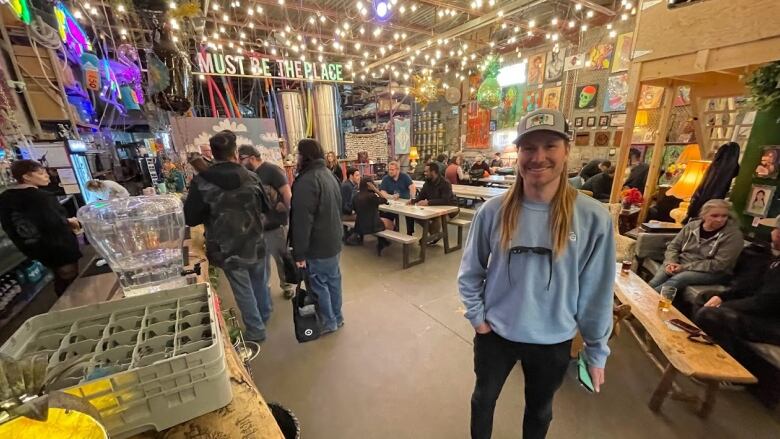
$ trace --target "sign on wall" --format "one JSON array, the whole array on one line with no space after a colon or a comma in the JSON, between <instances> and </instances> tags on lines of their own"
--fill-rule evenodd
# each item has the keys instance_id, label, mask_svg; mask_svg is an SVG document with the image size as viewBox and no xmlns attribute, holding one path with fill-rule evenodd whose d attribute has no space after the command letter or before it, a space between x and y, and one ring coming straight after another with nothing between
<instances>
[{"instance_id":1,"label":"sign on wall","mask_svg":"<svg viewBox=\"0 0 780 439\"><path fill-rule=\"evenodd\" d=\"M210 137L223 130L229 130L236 134L238 146L248 144L257 148L264 160L270 161L281 166L283 162L283 158L279 145L279 136L273 119L247 118L237 119L233 118L191 117L171 117L171 133L174 147L177 151L200 152L200 147L208 145Z\"/></svg>"},{"instance_id":2,"label":"sign on wall","mask_svg":"<svg viewBox=\"0 0 780 439\"><path fill-rule=\"evenodd\" d=\"M312 62L297 60L272 59L255 55L227 55L220 53L210 53L205 52L196 54L194 74L221 76L228 76L293 80L319 82L353 82L344 80L343 65L339 63L317 62Z\"/></svg>"}]
</instances>

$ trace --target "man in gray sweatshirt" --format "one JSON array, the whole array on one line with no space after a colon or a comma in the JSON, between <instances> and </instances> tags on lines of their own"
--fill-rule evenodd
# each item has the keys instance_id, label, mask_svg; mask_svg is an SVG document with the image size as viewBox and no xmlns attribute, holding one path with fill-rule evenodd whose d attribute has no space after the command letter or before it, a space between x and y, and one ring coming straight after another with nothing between
<instances>
[{"instance_id":1,"label":"man in gray sweatshirt","mask_svg":"<svg viewBox=\"0 0 780 439\"><path fill-rule=\"evenodd\" d=\"M505 381L515 364L520 361L525 377L525 412L523 426L523 439L545 438L552 417L553 396L562 383L568 364L572 340L579 329L586 344L585 353L595 390L599 391L604 381L604 369L609 350L607 343L612 324L613 288L615 272L615 243L609 213L597 200L581 195L567 184L566 164L570 148L569 126L561 112L543 109L529 113L518 125L518 179L505 196L488 200L477 212L465 246L458 278L459 292L466 309L465 316L475 328L474 355L476 382L471 402L471 437L482 439L491 437L495 404Z\"/></svg>"}]
</instances>

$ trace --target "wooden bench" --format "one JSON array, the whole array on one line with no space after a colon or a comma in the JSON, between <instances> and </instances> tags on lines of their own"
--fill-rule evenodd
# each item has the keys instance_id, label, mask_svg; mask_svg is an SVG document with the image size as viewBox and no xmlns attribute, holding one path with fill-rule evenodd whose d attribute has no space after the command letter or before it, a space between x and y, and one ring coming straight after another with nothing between
<instances>
[{"instance_id":1,"label":"wooden bench","mask_svg":"<svg viewBox=\"0 0 780 439\"><path fill-rule=\"evenodd\" d=\"M384 238L394 242L403 244L403 268L405 269L424 262L425 258L425 253L421 250L420 255L416 260L412 261L410 258L411 247L419 242L419 238L395 231L389 230L384 230L374 234L375 236Z\"/></svg>"},{"instance_id":2,"label":"wooden bench","mask_svg":"<svg viewBox=\"0 0 780 439\"><path fill-rule=\"evenodd\" d=\"M663 371L663 375L649 402L650 409L657 412L669 394L675 399L696 403L698 407L698 414L703 418L707 417L712 411L720 381L742 384L756 383L756 378L725 351L720 346L697 343L688 339L688 333L671 329L666 322L671 319L678 319L695 326L690 320L673 307L667 312L658 311L659 294L632 271L626 275L620 274L620 264L617 264L615 295L621 303L630 305L633 318L626 322L628 328L657 367ZM705 384L704 399L686 394L673 382L678 374L693 378ZM661 357L657 356L656 351L660 351Z\"/></svg>"},{"instance_id":3,"label":"wooden bench","mask_svg":"<svg viewBox=\"0 0 780 439\"><path fill-rule=\"evenodd\" d=\"M463 231L464 227L469 226L472 222L471 220L467 220L458 218L453 218L448 221L448 224L453 225L457 227L457 244L454 246L445 249L445 253L447 253L458 250L462 248L463 240Z\"/></svg>"}]
</instances>

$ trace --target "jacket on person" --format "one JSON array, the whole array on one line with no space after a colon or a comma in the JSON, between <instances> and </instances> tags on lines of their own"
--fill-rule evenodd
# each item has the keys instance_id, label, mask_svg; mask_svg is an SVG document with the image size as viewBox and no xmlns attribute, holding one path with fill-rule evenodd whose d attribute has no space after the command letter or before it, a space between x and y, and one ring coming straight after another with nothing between
<instances>
[{"instance_id":1,"label":"jacket on person","mask_svg":"<svg viewBox=\"0 0 780 439\"><path fill-rule=\"evenodd\" d=\"M697 188L691 199L688 211L688 217L693 218L697 217L702 206L711 199L720 199L725 198L731 186L731 182L738 175L740 168L739 162L740 154L740 148L738 144L734 142L730 142L721 146L716 153L712 163L708 168L702 182Z\"/></svg>"},{"instance_id":2,"label":"jacket on person","mask_svg":"<svg viewBox=\"0 0 780 439\"><path fill-rule=\"evenodd\" d=\"M780 321L780 256L773 255L768 248L762 249L752 245L744 250L740 257L735 271L734 280L730 288L724 292L715 294L722 299L724 306L743 313L777 317Z\"/></svg>"},{"instance_id":3,"label":"jacket on person","mask_svg":"<svg viewBox=\"0 0 780 439\"><path fill-rule=\"evenodd\" d=\"M262 261L265 255L263 214L269 210L266 198L257 175L237 163L229 162L218 162L194 177L184 206L185 222L188 226L205 225L206 255L210 263L220 268L232 268L254 264Z\"/></svg>"},{"instance_id":4,"label":"jacket on person","mask_svg":"<svg viewBox=\"0 0 780 439\"><path fill-rule=\"evenodd\" d=\"M640 163L630 169L629 175L624 184L624 186L631 188L635 188L641 191L644 191L649 171L649 165L645 163Z\"/></svg>"},{"instance_id":5,"label":"jacket on person","mask_svg":"<svg viewBox=\"0 0 780 439\"><path fill-rule=\"evenodd\" d=\"M426 180L422 188L418 193L416 201L424 200L428 200L429 205L456 205L457 201L453 194L451 184L440 176L435 180L427 179Z\"/></svg>"},{"instance_id":6,"label":"jacket on person","mask_svg":"<svg viewBox=\"0 0 780 439\"><path fill-rule=\"evenodd\" d=\"M445 179L452 184L458 184L462 181L468 179L468 177L460 166L454 163L450 163L446 169L444 175Z\"/></svg>"},{"instance_id":7,"label":"jacket on person","mask_svg":"<svg viewBox=\"0 0 780 439\"><path fill-rule=\"evenodd\" d=\"M29 258L38 260L45 265L54 268L77 262L82 255L79 249L79 243L68 222L65 210L59 203L54 195L42 189L29 187L25 188L15 188L11 187L0 194L0 222L4 231L18 249Z\"/></svg>"},{"instance_id":8,"label":"jacket on person","mask_svg":"<svg viewBox=\"0 0 780 439\"><path fill-rule=\"evenodd\" d=\"M293 185L292 190L290 225L290 241L292 245L294 259L299 262L308 259L321 259L336 256L341 250L342 239L341 210L342 203L339 185L332 173L325 165L324 159L316 159L300 172Z\"/></svg>"},{"instance_id":9,"label":"jacket on person","mask_svg":"<svg viewBox=\"0 0 780 439\"><path fill-rule=\"evenodd\" d=\"M611 194L611 190L613 182L613 176L608 175L605 171L590 178L582 185L581 189L593 192L593 198L603 202L608 202Z\"/></svg>"},{"instance_id":10,"label":"jacket on person","mask_svg":"<svg viewBox=\"0 0 780 439\"><path fill-rule=\"evenodd\" d=\"M683 228L668 245L665 253L664 264L675 263L680 264L684 270L711 273L731 273L736 263L738 257L744 246L743 236L735 220L729 219L724 227L715 235L707 239L700 239L700 230L703 220L699 219L687 223Z\"/></svg>"},{"instance_id":11,"label":"jacket on person","mask_svg":"<svg viewBox=\"0 0 780 439\"><path fill-rule=\"evenodd\" d=\"M351 181L347 180L341 184L340 189L342 202L341 205L341 210L343 215L349 215L353 214L355 210L354 203L354 199L357 195L357 186Z\"/></svg>"},{"instance_id":12,"label":"jacket on person","mask_svg":"<svg viewBox=\"0 0 780 439\"><path fill-rule=\"evenodd\" d=\"M389 204L387 200L379 196L373 192L364 190L359 192L355 197L354 202L354 207L356 215L355 227L354 232L361 235L373 234L386 229L381 219L379 213L379 205Z\"/></svg>"}]
</instances>

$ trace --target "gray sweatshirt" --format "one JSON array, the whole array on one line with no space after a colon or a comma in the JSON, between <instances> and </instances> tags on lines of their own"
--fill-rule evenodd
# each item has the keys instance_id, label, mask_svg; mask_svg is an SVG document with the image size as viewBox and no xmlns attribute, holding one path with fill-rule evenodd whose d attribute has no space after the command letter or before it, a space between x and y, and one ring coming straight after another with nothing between
<instances>
[{"instance_id":1,"label":"gray sweatshirt","mask_svg":"<svg viewBox=\"0 0 780 439\"><path fill-rule=\"evenodd\" d=\"M700 233L701 219L689 221L668 245L665 253L664 266L670 263L680 264L684 270L711 273L731 273L744 246L743 236L735 220L729 219L723 229L708 239L700 239Z\"/></svg>"}]
</instances>

